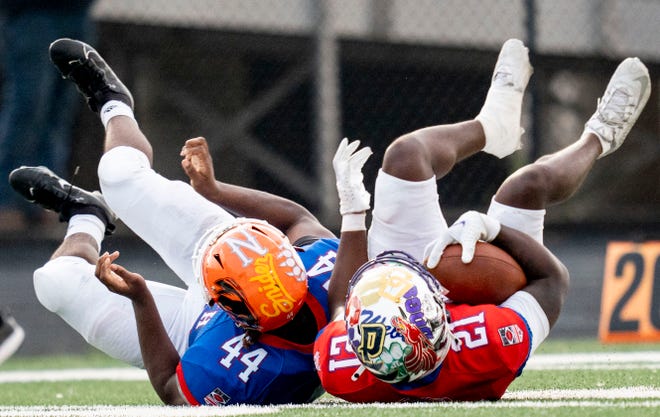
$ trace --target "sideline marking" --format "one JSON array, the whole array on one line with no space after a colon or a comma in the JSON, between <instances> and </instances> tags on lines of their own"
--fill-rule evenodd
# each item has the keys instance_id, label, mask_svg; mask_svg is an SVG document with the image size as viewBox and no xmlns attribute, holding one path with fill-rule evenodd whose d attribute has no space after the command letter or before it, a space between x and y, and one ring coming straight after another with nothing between
<instances>
[{"instance_id":1,"label":"sideline marking","mask_svg":"<svg viewBox=\"0 0 660 417\"><path fill-rule=\"evenodd\" d=\"M599 324L599 339L606 343L647 341L648 342L660 341L660 325L657 321L657 299L654 299L654 288L658 278L658 264L660 260L660 240L643 242L623 241L613 241L608 243L606 252Z\"/></svg>"}]
</instances>

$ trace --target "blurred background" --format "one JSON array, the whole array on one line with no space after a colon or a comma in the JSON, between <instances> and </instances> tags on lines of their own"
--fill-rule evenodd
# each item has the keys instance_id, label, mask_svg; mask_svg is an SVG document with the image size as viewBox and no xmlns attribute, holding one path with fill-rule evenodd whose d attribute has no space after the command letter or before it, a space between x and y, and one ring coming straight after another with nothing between
<instances>
[{"instance_id":1,"label":"blurred background","mask_svg":"<svg viewBox=\"0 0 660 417\"><path fill-rule=\"evenodd\" d=\"M621 149L598 163L584 185L571 201L548 211L545 242L572 270L572 286L566 308L550 337L596 337L606 244L613 240L660 240L660 99L656 89L660 76L660 0L98 0L87 5L87 17L94 30L89 39L134 94L137 120L154 145L154 168L169 178L186 179L180 167L179 151L186 138L205 136L213 149L216 175L221 180L284 195L306 205L326 224L337 231L339 219L331 160L338 141L345 136L371 146L375 153L365 168L365 182L370 192L386 146L400 134L422 127L471 119L480 111L500 47L507 38L520 38L529 48L534 70L523 109L524 149L502 160L482 153L464 161L438 184L443 209L450 224L465 209L484 210L502 180L515 169L576 140L620 60L636 55L648 65L655 88L644 112ZM32 214L26 204L3 216L0 261L0 308L9 309L26 330L27 338L19 354L76 352L88 349L80 337L36 301L31 282L31 272L45 262L65 232L55 218ZM85 188L98 188L96 165L101 152L103 129L98 119L78 101L64 106L74 117L66 161L58 174ZM147 277L177 284L175 276L128 229L122 228L105 242L109 249L121 249L124 263ZM37 52L47 57L48 41ZM2 74L8 73L4 51Z\"/></svg>"}]
</instances>

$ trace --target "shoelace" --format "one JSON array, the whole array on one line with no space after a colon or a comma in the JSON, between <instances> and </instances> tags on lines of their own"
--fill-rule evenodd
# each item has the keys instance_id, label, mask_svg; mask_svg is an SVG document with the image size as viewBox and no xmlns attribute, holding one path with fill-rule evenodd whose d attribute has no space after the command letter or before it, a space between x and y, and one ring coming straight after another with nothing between
<instances>
[{"instance_id":1,"label":"shoelace","mask_svg":"<svg viewBox=\"0 0 660 417\"><path fill-rule=\"evenodd\" d=\"M81 92L86 96L92 95L95 89L102 89L105 85L105 71L92 63L90 58L84 61L79 60L77 66L71 70L66 77L74 81Z\"/></svg>"},{"instance_id":2,"label":"shoelace","mask_svg":"<svg viewBox=\"0 0 660 417\"><path fill-rule=\"evenodd\" d=\"M74 178L77 176L79 170L79 166L76 166L72 177L72 181L70 182L63 179L59 179L61 185L62 184L62 188L66 188L67 193L65 198L64 201L68 201L70 197L74 187L72 183Z\"/></svg>"},{"instance_id":3,"label":"shoelace","mask_svg":"<svg viewBox=\"0 0 660 417\"><path fill-rule=\"evenodd\" d=\"M611 95L604 100L598 100L598 108L600 109L601 121L613 127L623 127L623 125L631 116L634 109L634 105L631 101L632 94L630 94L625 88L617 88Z\"/></svg>"},{"instance_id":4,"label":"shoelace","mask_svg":"<svg viewBox=\"0 0 660 417\"><path fill-rule=\"evenodd\" d=\"M499 86L514 86L513 77L511 72L505 65L497 69L499 70L494 74L492 81L492 85Z\"/></svg>"},{"instance_id":5,"label":"shoelace","mask_svg":"<svg viewBox=\"0 0 660 417\"><path fill-rule=\"evenodd\" d=\"M95 66L92 62L89 58L83 65L89 69L94 76L90 79L90 86L94 85L92 88L102 89L108 86L105 77L105 70L96 65Z\"/></svg>"}]
</instances>

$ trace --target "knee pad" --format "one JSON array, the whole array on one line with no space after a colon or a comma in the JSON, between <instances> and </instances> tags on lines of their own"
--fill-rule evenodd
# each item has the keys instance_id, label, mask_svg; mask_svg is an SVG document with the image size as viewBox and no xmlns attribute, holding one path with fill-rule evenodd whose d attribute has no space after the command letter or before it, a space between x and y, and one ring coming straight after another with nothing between
<instances>
[{"instance_id":1,"label":"knee pad","mask_svg":"<svg viewBox=\"0 0 660 417\"><path fill-rule=\"evenodd\" d=\"M33 283L36 295L39 301L44 307L53 312L57 313L65 307L75 302L83 282L89 279L96 279L94 275L94 266L88 263L81 258L69 256L63 256L50 261L40 268L35 271L33 275Z\"/></svg>"},{"instance_id":2,"label":"knee pad","mask_svg":"<svg viewBox=\"0 0 660 417\"><path fill-rule=\"evenodd\" d=\"M100 160L97 173L102 187L117 184L130 179L134 178L137 173L143 170L150 170L151 168L148 158L144 153L134 148L126 146L120 146L110 150L104 154Z\"/></svg>"}]
</instances>

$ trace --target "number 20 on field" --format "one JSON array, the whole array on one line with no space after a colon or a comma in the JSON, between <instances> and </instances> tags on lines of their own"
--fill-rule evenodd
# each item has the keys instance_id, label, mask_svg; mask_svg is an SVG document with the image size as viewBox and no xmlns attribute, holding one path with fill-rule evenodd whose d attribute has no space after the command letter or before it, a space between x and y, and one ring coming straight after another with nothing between
<instances>
[{"instance_id":1,"label":"number 20 on field","mask_svg":"<svg viewBox=\"0 0 660 417\"><path fill-rule=\"evenodd\" d=\"M660 341L660 241L653 241L644 243L624 242L612 242L608 244L605 263L599 330L599 337L602 342L647 342Z\"/></svg>"}]
</instances>

